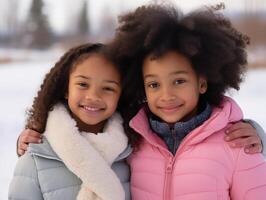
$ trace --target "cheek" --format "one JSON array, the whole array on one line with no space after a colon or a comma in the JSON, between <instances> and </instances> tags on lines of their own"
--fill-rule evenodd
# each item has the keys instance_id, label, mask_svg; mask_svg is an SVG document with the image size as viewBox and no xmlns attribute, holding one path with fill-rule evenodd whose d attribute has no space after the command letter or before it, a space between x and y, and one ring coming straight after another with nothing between
<instances>
[{"instance_id":1,"label":"cheek","mask_svg":"<svg viewBox=\"0 0 266 200\"><path fill-rule=\"evenodd\" d=\"M155 100L160 98L160 93L157 91L147 91L146 93L146 97L148 102L152 102L157 101Z\"/></svg>"},{"instance_id":2,"label":"cheek","mask_svg":"<svg viewBox=\"0 0 266 200\"><path fill-rule=\"evenodd\" d=\"M107 102L109 104L109 108L110 107L114 110L116 110L120 96L121 95L116 95L108 97Z\"/></svg>"},{"instance_id":3,"label":"cheek","mask_svg":"<svg viewBox=\"0 0 266 200\"><path fill-rule=\"evenodd\" d=\"M69 100L73 100L80 96L80 93L75 90L71 89L72 90L69 90L68 94L68 98Z\"/></svg>"},{"instance_id":4,"label":"cheek","mask_svg":"<svg viewBox=\"0 0 266 200\"><path fill-rule=\"evenodd\" d=\"M156 108L156 97L153 95L148 95L147 97L146 95L148 106L152 111L155 106Z\"/></svg>"},{"instance_id":5,"label":"cheek","mask_svg":"<svg viewBox=\"0 0 266 200\"><path fill-rule=\"evenodd\" d=\"M200 94L199 93L198 91L193 91L195 92L191 92L191 95L189 95L188 94L187 99L189 103L190 107L197 107L199 99Z\"/></svg>"},{"instance_id":6,"label":"cheek","mask_svg":"<svg viewBox=\"0 0 266 200\"><path fill-rule=\"evenodd\" d=\"M150 92L150 88L145 88L147 87L144 88L145 96L147 99L147 100L152 98L152 95L153 97L151 90Z\"/></svg>"}]
</instances>

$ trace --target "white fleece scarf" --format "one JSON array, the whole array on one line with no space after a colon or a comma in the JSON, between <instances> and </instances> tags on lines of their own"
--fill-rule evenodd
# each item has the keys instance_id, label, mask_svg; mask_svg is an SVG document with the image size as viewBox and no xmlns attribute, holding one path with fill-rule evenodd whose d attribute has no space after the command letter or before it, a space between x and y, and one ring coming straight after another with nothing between
<instances>
[{"instance_id":1,"label":"white fleece scarf","mask_svg":"<svg viewBox=\"0 0 266 200\"><path fill-rule=\"evenodd\" d=\"M47 121L46 130L44 134L55 152L62 160L68 168L71 171L82 180L81 188L77 197L78 200L125 200L125 193L118 177L111 168L112 164L117 157L127 146L128 140L124 132L120 115L116 113L108 120L103 133L94 134L92 133L79 132L74 119L69 114L69 113L63 105L59 104L54 107L54 109L49 114Z\"/></svg>"}]
</instances>

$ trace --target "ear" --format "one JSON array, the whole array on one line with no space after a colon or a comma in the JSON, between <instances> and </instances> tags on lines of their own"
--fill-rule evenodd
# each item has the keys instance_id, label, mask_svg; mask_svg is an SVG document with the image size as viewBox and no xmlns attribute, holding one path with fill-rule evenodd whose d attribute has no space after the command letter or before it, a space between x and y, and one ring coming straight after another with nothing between
<instances>
[{"instance_id":1,"label":"ear","mask_svg":"<svg viewBox=\"0 0 266 200\"><path fill-rule=\"evenodd\" d=\"M207 90L207 82L206 78L201 76L200 78L199 76L199 92L200 94L204 94Z\"/></svg>"}]
</instances>

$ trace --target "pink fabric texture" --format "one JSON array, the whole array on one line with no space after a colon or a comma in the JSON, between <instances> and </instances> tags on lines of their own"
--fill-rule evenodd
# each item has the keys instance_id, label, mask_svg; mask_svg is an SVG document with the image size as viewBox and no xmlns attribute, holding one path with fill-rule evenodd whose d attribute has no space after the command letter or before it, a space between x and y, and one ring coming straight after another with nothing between
<instances>
[{"instance_id":1,"label":"pink fabric texture","mask_svg":"<svg viewBox=\"0 0 266 200\"><path fill-rule=\"evenodd\" d=\"M232 99L225 97L223 104L219 107L214 108L210 118L184 138L175 156L171 154L162 140L150 129L147 117L144 109L141 109L135 117L131 120L130 125L134 130L141 134L144 138L138 151L132 154L128 160L131 167L131 191L133 200L230 200L266 200L266 164L261 154L250 155L245 153L242 148L230 148L228 144L224 141L225 129L229 124L238 121L242 119L242 113L239 107Z\"/></svg>"}]
</instances>

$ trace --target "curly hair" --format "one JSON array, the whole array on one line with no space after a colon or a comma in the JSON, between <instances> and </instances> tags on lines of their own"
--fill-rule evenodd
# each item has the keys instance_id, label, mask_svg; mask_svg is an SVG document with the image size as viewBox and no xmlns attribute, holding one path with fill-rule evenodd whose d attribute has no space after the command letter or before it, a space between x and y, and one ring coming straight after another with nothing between
<instances>
[{"instance_id":1,"label":"curly hair","mask_svg":"<svg viewBox=\"0 0 266 200\"><path fill-rule=\"evenodd\" d=\"M205 7L194 11L185 15L177 9L171 6L151 5L140 7L133 11L119 17L119 23L114 40L111 42L110 47L115 57L118 64L124 67L123 72L125 88L123 92L123 103L131 106L123 111L123 115L127 132L134 132L127 124L143 105L143 101L145 97L144 87L142 75L142 67L144 59L151 54L152 59L158 59L170 51L175 51L183 55L190 60L193 68L197 74L205 76L208 83L208 89L204 96L205 100L212 105L219 106L227 89L232 88L239 90L239 85L242 80L247 64L246 46L249 42L249 38L236 30L228 19L217 11L223 8L223 4L212 7ZM134 133L135 141L137 142L140 138Z\"/></svg>"},{"instance_id":2,"label":"curly hair","mask_svg":"<svg viewBox=\"0 0 266 200\"><path fill-rule=\"evenodd\" d=\"M75 67L89 57L92 53L96 53L104 56L104 57L112 62L112 59L108 53L107 55L106 46L99 44L85 44L73 48L66 52L54 66L46 75L37 94L37 95L34 99L33 104L31 108L28 112L28 117L26 123L26 127L37 131L41 133L44 132L47 120L48 112L52 110L54 105L60 102L68 108L67 102L65 98L68 89L69 79L70 74Z\"/></svg>"}]
</instances>

